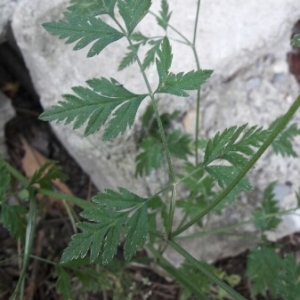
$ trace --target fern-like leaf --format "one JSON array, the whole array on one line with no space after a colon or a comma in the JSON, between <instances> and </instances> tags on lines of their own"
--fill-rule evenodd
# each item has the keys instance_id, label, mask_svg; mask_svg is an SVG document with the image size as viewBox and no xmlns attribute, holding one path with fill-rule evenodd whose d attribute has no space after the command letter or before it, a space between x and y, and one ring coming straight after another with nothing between
<instances>
[{"instance_id":1,"label":"fern-like leaf","mask_svg":"<svg viewBox=\"0 0 300 300\"><path fill-rule=\"evenodd\" d=\"M180 159L187 160L187 156L191 154L192 154L191 149L191 145L192 141L189 135L185 134L183 134L180 130L176 130L170 134L167 139L168 143L169 150L171 154Z\"/></svg>"},{"instance_id":2,"label":"fern-like leaf","mask_svg":"<svg viewBox=\"0 0 300 300\"><path fill-rule=\"evenodd\" d=\"M1 206L1 210L0 221L5 228L9 231L10 235L14 238L21 238L22 241L24 241L25 235L26 226L26 222L24 217L27 212L25 208L21 206L14 205L14 206L7 205L3 203Z\"/></svg>"},{"instance_id":3,"label":"fern-like leaf","mask_svg":"<svg viewBox=\"0 0 300 300\"><path fill-rule=\"evenodd\" d=\"M169 12L169 6L167 0L162 0L161 3L161 11L159 12L159 16L156 18L158 25L162 27L165 31L167 29L169 21L171 17L172 12Z\"/></svg>"},{"instance_id":4,"label":"fern-like leaf","mask_svg":"<svg viewBox=\"0 0 300 300\"><path fill-rule=\"evenodd\" d=\"M81 215L90 221L76 224L83 232L75 234L62 256L61 261L63 263L81 257L85 257L90 249L90 258L91 262L95 261L102 251L102 263L106 264L110 262L116 253L122 231L126 234L126 238L124 246L124 256L126 260L130 260L135 253L137 249L143 245L146 239L148 233L147 200L136 195L123 188L119 188L119 193L111 190L106 190L106 193L100 193L91 200L98 205L94 208L84 210Z\"/></svg>"},{"instance_id":5,"label":"fern-like leaf","mask_svg":"<svg viewBox=\"0 0 300 300\"><path fill-rule=\"evenodd\" d=\"M275 229L281 221L281 219L275 216L269 217L267 217L267 215L272 214L278 214L280 210L278 205L278 201L275 200L274 188L276 183L277 182L273 182L264 190L263 200L261 203L261 208L256 209L254 213L253 214L255 218L254 224L257 227L262 231L265 231Z\"/></svg>"},{"instance_id":6,"label":"fern-like leaf","mask_svg":"<svg viewBox=\"0 0 300 300\"><path fill-rule=\"evenodd\" d=\"M129 34L131 34L137 25L144 17L148 12L150 8L151 4L151 0L142 0L144 1L136 0L119 0L118 3L119 11L126 25Z\"/></svg>"},{"instance_id":7,"label":"fern-like leaf","mask_svg":"<svg viewBox=\"0 0 300 300\"><path fill-rule=\"evenodd\" d=\"M10 183L10 176L7 171L4 161L0 158L0 204L4 201L5 195Z\"/></svg>"},{"instance_id":8,"label":"fern-like leaf","mask_svg":"<svg viewBox=\"0 0 300 300\"><path fill-rule=\"evenodd\" d=\"M236 167L241 168L248 161L248 157L253 155L256 151L253 149L260 147L267 137L270 131L254 126L245 131L247 124L245 124L239 127L235 126L225 129L222 133L218 132L214 137L208 141L205 151L204 161L204 165L207 165L216 159L224 159L228 161Z\"/></svg>"},{"instance_id":9,"label":"fern-like leaf","mask_svg":"<svg viewBox=\"0 0 300 300\"><path fill-rule=\"evenodd\" d=\"M145 173L148 177L149 176L152 170L156 170L157 169L161 166L163 159L163 151L161 142L157 139L152 137L148 137L141 142L140 147L143 151L141 153L137 155L136 160L137 165L136 168L136 176L141 176Z\"/></svg>"},{"instance_id":10,"label":"fern-like leaf","mask_svg":"<svg viewBox=\"0 0 300 300\"><path fill-rule=\"evenodd\" d=\"M58 265L56 265L55 272L54 276L57 277L56 286L57 291L62 294L63 298L63 299L67 300L71 299L71 287L72 289L71 282L71 278L69 274L63 268Z\"/></svg>"},{"instance_id":11,"label":"fern-like leaf","mask_svg":"<svg viewBox=\"0 0 300 300\"><path fill-rule=\"evenodd\" d=\"M217 180L219 186L223 189L227 187L237 176L239 173L239 169L236 168L232 166L227 166L211 165L213 166L205 167L205 170L216 180ZM215 209L218 211L225 207L226 203L232 203L236 198L238 194L242 191L248 191L252 190L252 187L250 183L246 177L244 177L233 189L223 200L219 205L217 205Z\"/></svg>"},{"instance_id":12,"label":"fern-like leaf","mask_svg":"<svg viewBox=\"0 0 300 300\"><path fill-rule=\"evenodd\" d=\"M274 152L283 156L298 157L298 155L293 148L292 142L295 137L300 135L300 130L297 125L297 124L294 123L287 128L282 131L273 142L271 145L273 149ZM282 118L278 118L271 124L270 129L271 130L274 128L281 119Z\"/></svg>"},{"instance_id":13,"label":"fern-like leaf","mask_svg":"<svg viewBox=\"0 0 300 300\"><path fill-rule=\"evenodd\" d=\"M87 57L91 57L99 54L105 47L114 42L122 38L124 35L101 20L93 16L82 17L81 15L74 14L66 14L66 19L55 22L44 23L43 27L53 35L57 35L61 39L67 39L65 44L70 44L77 41L76 45L74 46L73 50L79 50L85 47L94 42L87 55Z\"/></svg>"},{"instance_id":14,"label":"fern-like leaf","mask_svg":"<svg viewBox=\"0 0 300 300\"><path fill-rule=\"evenodd\" d=\"M107 125L102 139L107 140L116 137L119 133L123 134L128 126L130 127L133 125L135 116L138 108L143 99L148 95L141 95L133 94L126 89L118 82L114 79L99 78L86 81L90 88L80 87L72 87L77 96L68 94L63 96L66 101L62 101L41 114L40 119L46 121L61 121L65 120L65 124L69 124L74 121L73 129L76 129L84 125L85 122L88 121L85 131L85 135L89 135L100 129L102 125L106 122L109 116L113 116Z\"/></svg>"},{"instance_id":15,"label":"fern-like leaf","mask_svg":"<svg viewBox=\"0 0 300 300\"><path fill-rule=\"evenodd\" d=\"M158 52L158 59L156 59L157 70L159 75L159 85L155 93L167 93L179 96L186 97L188 96L187 90L197 90L211 75L213 71L207 70L203 70L191 71L184 74L183 72L176 74L169 72L171 65L173 57L171 46L167 37L165 37L162 43L161 48Z\"/></svg>"},{"instance_id":16,"label":"fern-like leaf","mask_svg":"<svg viewBox=\"0 0 300 300\"><path fill-rule=\"evenodd\" d=\"M300 278L300 266L292 255L288 254L284 259L282 263L283 263L283 266L279 275L279 278L281 283L278 288L279 289L279 293L284 299L289 300L300 300L300 284L299 286Z\"/></svg>"},{"instance_id":17,"label":"fern-like leaf","mask_svg":"<svg viewBox=\"0 0 300 300\"><path fill-rule=\"evenodd\" d=\"M30 180L29 186L30 185L39 184L40 188L49 189L52 187L52 181L56 179L60 179L65 180L68 178L66 174L64 174L59 166L55 165L55 162L46 162L35 172Z\"/></svg>"},{"instance_id":18,"label":"fern-like leaf","mask_svg":"<svg viewBox=\"0 0 300 300\"><path fill-rule=\"evenodd\" d=\"M291 45L295 47L300 47L300 34L296 34L292 39L291 41Z\"/></svg>"},{"instance_id":19,"label":"fern-like leaf","mask_svg":"<svg viewBox=\"0 0 300 300\"><path fill-rule=\"evenodd\" d=\"M75 15L75 14L83 16L97 16L105 14L107 14L111 16L114 16L114 10L117 0L84 0L86 1L78 0L71 0L71 4L72 5L67 8L68 11L64 14L66 15L70 14Z\"/></svg>"},{"instance_id":20,"label":"fern-like leaf","mask_svg":"<svg viewBox=\"0 0 300 300\"><path fill-rule=\"evenodd\" d=\"M147 44L151 45L151 47L147 52L143 61L142 66L144 70L148 68L151 64L155 62L155 59L157 55L160 48L161 42L162 44L163 39L160 39L156 40L152 40Z\"/></svg>"},{"instance_id":21,"label":"fern-like leaf","mask_svg":"<svg viewBox=\"0 0 300 300\"><path fill-rule=\"evenodd\" d=\"M136 44L132 46L128 46L127 49L129 50L122 59L119 65L118 70L119 71L123 70L124 69L132 64L137 60L136 53L138 50L141 44ZM133 48L134 46L134 50Z\"/></svg>"},{"instance_id":22,"label":"fern-like leaf","mask_svg":"<svg viewBox=\"0 0 300 300\"><path fill-rule=\"evenodd\" d=\"M274 298L276 297L280 283L278 276L282 268L282 264L281 260L274 250L275 249L265 246L260 246L249 253L247 261L247 270L246 272L249 278L252 282L252 288L251 292L253 297L259 294L265 295L268 288Z\"/></svg>"}]
</instances>

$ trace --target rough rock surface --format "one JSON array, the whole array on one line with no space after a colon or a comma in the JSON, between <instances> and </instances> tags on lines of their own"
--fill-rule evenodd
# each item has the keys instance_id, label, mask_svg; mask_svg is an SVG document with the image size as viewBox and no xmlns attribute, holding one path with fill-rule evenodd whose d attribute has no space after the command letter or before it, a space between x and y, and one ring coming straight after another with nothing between
<instances>
[{"instance_id":1,"label":"rough rock surface","mask_svg":"<svg viewBox=\"0 0 300 300\"><path fill-rule=\"evenodd\" d=\"M238 0L224 1L213 1L202 1L197 44L202 67L215 70L213 77L203 90L201 132L202 136L210 136L215 132L228 126L247 122L266 126L286 110L298 93L298 86L288 71L286 60L292 28L300 16L300 6L298 0L270 0L262 1L254 0L246 4ZM60 40L52 36L41 27L42 23L59 18L68 1L64 0L22 0L17 7L13 20L13 30L18 44L22 52L43 106L47 108L61 99L61 94L70 92L70 87L83 84L85 80L95 77L114 77L128 88L140 93L146 90L135 65L120 73L115 71L122 58L122 54L127 45L122 39L103 51L99 57L86 59L86 50L75 52L71 51L72 45L67 46ZM157 191L163 183L162 175L155 173L148 178L136 180L133 176L135 168L136 141L140 135L140 126L139 122L124 135L109 142L101 142L101 132L85 139L81 130L72 131L70 126L52 124L57 135L69 151L90 175L97 186L101 189L109 187L123 186L141 195ZM293 183L291 193L295 190L299 181L300 167L291 159L283 159L268 152L252 172L251 181L260 190L266 187L267 183L275 179L282 183L289 181ZM237 253L252 243L249 239L238 243L236 238L210 237L205 240L183 242L187 249L197 257L203 256L208 259L215 259L221 256ZM170 1L173 13L170 23L192 38L195 1L188 0L183 8L182 1ZM179 110L185 115L182 127L190 131L195 121L195 110L194 95L187 99L165 96L160 107L162 111ZM212 220L211 227L223 226L251 216L251 208L257 204L255 200L243 197L241 205L229 210L225 218ZM185 45L173 42L174 61L173 72L187 71L195 68L192 53ZM156 29L154 17L147 15L138 29L146 35L153 36L164 33ZM148 72L151 85L155 86L157 80L153 66ZM160 1L153 1L153 10L158 11ZM169 255L176 261L178 257L173 257L171 251ZM140 111L146 106L145 102ZM297 152L300 147L298 142Z\"/></svg>"},{"instance_id":2,"label":"rough rock surface","mask_svg":"<svg viewBox=\"0 0 300 300\"><path fill-rule=\"evenodd\" d=\"M1 92L0 93L0 157L5 158L7 158L7 153L5 143L5 138L4 127L7 122L12 118L14 117L14 111L9 99Z\"/></svg>"},{"instance_id":3,"label":"rough rock surface","mask_svg":"<svg viewBox=\"0 0 300 300\"><path fill-rule=\"evenodd\" d=\"M10 19L13 14L14 10L16 6L16 0L0 0L0 43L5 40L6 30L7 25Z\"/></svg>"}]
</instances>

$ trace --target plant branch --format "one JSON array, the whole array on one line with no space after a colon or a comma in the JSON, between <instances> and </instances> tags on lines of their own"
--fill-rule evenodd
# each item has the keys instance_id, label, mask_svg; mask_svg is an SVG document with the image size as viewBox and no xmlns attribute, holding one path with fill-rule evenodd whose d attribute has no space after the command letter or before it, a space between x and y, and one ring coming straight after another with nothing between
<instances>
[{"instance_id":1,"label":"plant branch","mask_svg":"<svg viewBox=\"0 0 300 300\"><path fill-rule=\"evenodd\" d=\"M172 234L173 237L181 233L198 221L204 216L208 213L226 197L233 189L244 177L266 150L279 134L291 120L293 116L300 106L300 95L291 106L285 115L283 116L278 124L270 134L268 138L253 156L250 160L226 189L225 189L205 208L203 210L199 215L194 218L189 222L177 230Z\"/></svg>"},{"instance_id":2,"label":"plant branch","mask_svg":"<svg viewBox=\"0 0 300 300\"><path fill-rule=\"evenodd\" d=\"M188 279L182 272L177 269L168 261L150 244L149 243L146 247L148 248L160 263L159 265L164 269L173 277L180 283L187 288L199 298L199 299L208 300L208 299L203 293L199 287L189 280Z\"/></svg>"},{"instance_id":3,"label":"plant branch","mask_svg":"<svg viewBox=\"0 0 300 300\"><path fill-rule=\"evenodd\" d=\"M212 282L216 284L224 290L235 299L238 300L246 300L245 298L238 293L228 285L221 280L215 275L209 271L202 265L192 256L186 251L178 244L172 240L169 240L168 243L172 248L180 254L189 262L202 273L209 278Z\"/></svg>"},{"instance_id":4,"label":"plant branch","mask_svg":"<svg viewBox=\"0 0 300 300\"><path fill-rule=\"evenodd\" d=\"M36 188L36 192L44 195L53 197L60 200L67 200L65 201L71 202L80 207L84 209L90 207L94 205L93 203L71 195L68 195L50 190L44 189ZM7 171L14 177L22 183L25 187L29 185L29 180L24 176L17 170L8 163L4 161Z\"/></svg>"}]
</instances>

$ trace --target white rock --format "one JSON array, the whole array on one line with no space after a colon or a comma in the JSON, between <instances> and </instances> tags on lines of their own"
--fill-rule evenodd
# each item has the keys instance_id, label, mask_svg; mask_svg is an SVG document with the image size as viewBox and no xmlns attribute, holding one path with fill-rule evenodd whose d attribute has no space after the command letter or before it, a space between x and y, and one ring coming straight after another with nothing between
<instances>
[{"instance_id":1,"label":"white rock","mask_svg":"<svg viewBox=\"0 0 300 300\"><path fill-rule=\"evenodd\" d=\"M4 129L5 125L10 119L14 117L15 114L13 108L9 99L1 92L0 93L0 157L3 158L8 158L7 153L5 142L5 133Z\"/></svg>"},{"instance_id":2,"label":"white rock","mask_svg":"<svg viewBox=\"0 0 300 300\"><path fill-rule=\"evenodd\" d=\"M0 43L4 41L5 40L6 30L7 25L10 19L13 14L14 10L16 6L16 1L14 0L0 0Z\"/></svg>"},{"instance_id":3,"label":"white rock","mask_svg":"<svg viewBox=\"0 0 300 300\"><path fill-rule=\"evenodd\" d=\"M202 68L215 70L214 75L203 91L201 114L201 135L206 137L228 126L246 123L268 126L279 115L286 111L292 99L296 97L299 89L293 78L285 72L279 72L283 77L275 77L279 70L284 70L286 52L289 48L289 40L293 24L298 20L300 13L299 0L253 0L246 3L239 0L215 1L203 0L201 4L201 11L197 43ZM136 65L120 73L116 72L117 67L122 58L126 43L123 39L108 47L97 57L86 59L87 50L76 52L71 51L73 46L67 45L45 31L40 25L45 22L57 20L68 3L66 0L21 0L13 17L13 30L18 44L22 52L43 106L47 108L61 100L61 94L69 93L72 86L83 85L85 80L95 77L114 77L128 88L136 92L145 92L145 86ZM140 135L140 122L124 135L109 142L101 142L101 132L87 138L83 137L82 130L72 131L70 126L52 124L54 130L62 142L100 189L121 186L143 196L156 192L165 184L163 176L157 172L145 179L134 179L136 142ZM293 159L282 159L267 152L251 174L251 180L261 191L269 182L276 179L283 184L287 179L293 183L291 191L295 190L299 180L300 168ZM184 245L193 255L213 260L219 257L237 253L253 243L250 239L241 240L234 237L228 238L214 236L203 239L184 241ZM180 1L170 1L170 6L174 11L170 22L192 39L196 1L192 0ZM257 203L244 198L242 205L236 205L228 210L225 217L212 217L208 228L223 226L251 217L251 211ZM195 93L188 99L161 95L160 107L161 111L180 110L190 116L188 128L192 127ZM188 71L196 68L192 52L183 44L172 42L174 58L173 72ZM154 17L148 15L137 29L146 35L153 36L164 33L156 29ZM152 88L156 86L157 80L154 66L147 71ZM168 254L177 265L181 260L170 251ZM154 0L153 11L159 11L160 1ZM146 101L139 112L139 116L146 105ZM171 37L178 38L170 29ZM253 227L248 226L247 230L253 231ZM299 141L296 148L300 149Z\"/></svg>"}]
</instances>

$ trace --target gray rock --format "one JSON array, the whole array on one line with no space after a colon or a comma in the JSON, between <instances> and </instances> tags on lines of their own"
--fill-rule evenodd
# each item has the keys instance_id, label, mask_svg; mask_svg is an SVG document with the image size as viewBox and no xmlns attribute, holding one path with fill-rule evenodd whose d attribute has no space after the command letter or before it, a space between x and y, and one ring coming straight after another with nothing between
<instances>
[{"instance_id":1,"label":"gray rock","mask_svg":"<svg viewBox=\"0 0 300 300\"><path fill-rule=\"evenodd\" d=\"M16 0L0 0L0 43L4 41L6 38L6 29L7 25L13 14L14 10L16 6Z\"/></svg>"},{"instance_id":2,"label":"gray rock","mask_svg":"<svg viewBox=\"0 0 300 300\"><path fill-rule=\"evenodd\" d=\"M279 115L285 111L297 95L298 87L285 66L285 54L288 50L291 28L300 16L300 8L298 0L269 0L263 1L255 0L246 4L238 0L220 1L202 1L197 47L200 53L200 60L203 68L216 70L214 75L203 90L201 126L201 135L206 137L228 126L246 123L267 126ZM69 93L72 86L83 85L85 80L95 77L113 77L130 89L136 92L145 92L145 87L136 65L119 74L116 70L127 44L122 40L104 50L99 57L85 58L87 50L76 52L71 51L72 45L66 45L61 41L47 33L40 25L44 22L58 19L68 2L64 0L23 0L18 6L14 15L12 27L18 44L22 52L43 106L47 108L61 100L61 94ZM163 177L158 171L145 179L134 179L136 143L140 135L141 125L137 118L136 125L122 136L108 142L101 141L101 132L84 139L82 130L72 131L70 126L59 124L51 124L58 137L100 189L121 186L143 196L156 192L165 184ZM253 184L260 192L271 181L277 179L280 184L288 180L293 183L291 193L295 190L299 181L300 167L291 159L282 159L267 152L250 175ZM232 237L209 236L202 239L185 240L183 244L192 255L212 260L227 255L233 255L254 243L247 237L243 240ZM238 203L227 211L225 217L212 216L207 228L211 229L228 225L251 217L251 210L257 206L256 193L251 196L244 195ZM183 123L178 125L190 132L195 123L195 94L187 99L163 96L160 106L161 111L179 110L186 114ZM190 37L192 37L195 1L189 0L183 2L171 1L170 5L174 12L172 16L172 23ZM172 72L187 71L195 68L192 52L181 43L173 43L174 62ZM155 21L152 16L147 16L142 22L138 29L147 35L162 35L162 31L156 30ZM154 66L147 71L152 88L157 84ZM166 254L176 265L182 260L171 251ZM159 11L159 1L153 1L153 11ZM247 226L241 230L254 232L253 226ZM146 105L146 100L137 114L140 116ZM279 84L278 79L274 80L278 75L282 76ZM175 37L174 33L170 32L171 36ZM297 141L297 151L300 146ZM196 229L190 228L190 233Z\"/></svg>"},{"instance_id":3,"label":"gray rock","mask_svg":"<svg viewBox=\"0 0 300 300\"><path fill-rule=\"evenodd\" d=\"M0 93L0 157L3 158L8 158L5 142L5 134L4 129L5 125L9 120L15 116L15 113L9 99L1 92Z\"/></svg>"}]
</instances>

